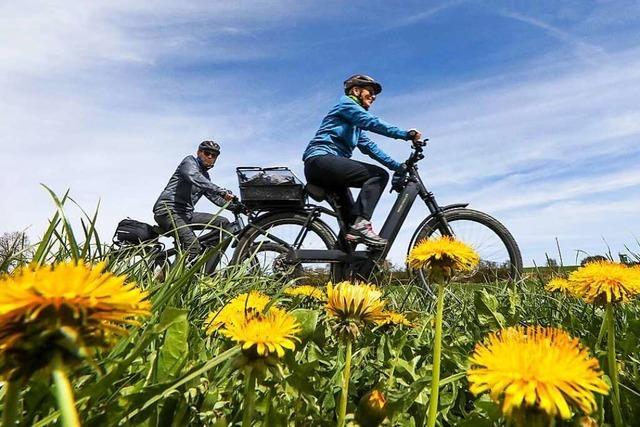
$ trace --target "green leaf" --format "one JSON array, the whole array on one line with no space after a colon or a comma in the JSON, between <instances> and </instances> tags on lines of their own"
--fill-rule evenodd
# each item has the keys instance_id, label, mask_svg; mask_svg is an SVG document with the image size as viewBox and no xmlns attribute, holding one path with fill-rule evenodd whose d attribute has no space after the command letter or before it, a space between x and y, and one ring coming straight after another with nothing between
<instances>
[{"instance_id":1,"label":"green leaf","mask_svg":"<svg viewBox=\"0 0 640 427\"><path fill-rule=\"evenodd\" d=\"M189 324L187 318L188 310L168 307L163 313L160 323L162 325L168 325L165 334L162 346L159 349L156 367L156 381L162 382L174 379L184 365L189 352L189 346L188 342L189 332Z\"/></svg>"},{"instance_id":2,"label":"green leaf","mask_svg":"<svg viewBox=\"0 0 640 427\"><path fill-rule=\"evenodd\" d=\"M475 292L474 297L474 302L476 309L478 320L481 325L490 327L492 329L499 329L504 327L506 323L505 317L499 311L499 303L496 296L489 294L484 288L483 290Z\"/></svg>"},{"instance_id":3,"label":"green leaf","mask_svg":"<svg viewBox=\"0 0 640 427\"><path fill-rule=\"evenodd\" d=\"M318 321L319 314L318 311L309 309L297 309L290 312L297 320L301 327L301 331L297 336L303 340L306 340L313 336L315 332Z\"/></svg>"},{"instance_id":4,"label":"green leaf","mask_svg":"<svg viewBox=\"0 0 640 427\"><path fill-rule=\"evenodd\" d=\"M459 427L492 427L495 425L493 421L479 414L471 414L468 418L459 421L456 425Z\"/></svg>"},{"instance_id":5,"label":"green leaf","mask_svg":"<svg viewBox=\"0 0 640 427\"><path fill-rule=\"evenodd\" d=\"M396 369L398 372L398 374L400 374L404 371L410 375L412 380L415 381L418 377L418 376L415 371L415 366L411 363L410 362L403 359L399 359L396 363ZM414 361L415 363L415 358Z\"/></svg>"},{"instance_id":6,"label":"green leaf","mask_svg":"<svg viewBox=\"0 0 640 427\"><path fill-rule=\"evenodd\" d=\"M71 224L66 217L64 211L64 203L68 196L68 191L61 200L50 188L43 184L41 184L49 193L56 205L59 216L62 221L63 229L67 238L65 248L70 250L70 254L73 260L76 261L80 260L80 251L78 242L74 234Z\"/></svg>"},{"instance_id":7,"label":"green leaf","mask_svg":"<svg viewBox=\"0 0 640 427\"><path fill-rule=\"evenodd\" d=\"M510 289L508 294L509 302L509 315L512 319L516 314L517 312L521 307L521 300L519 292L513 289Z\"/></svg>"},{"instance_id":8,"label":"green leaf","mask_svg":"<svg viewBox=\"0 0 640 427\"><path fill-rule=\"evenodd\" d=\"M493 421L498 421L501 417L501 410L499 404L493 402L486 394L479 397L475 402L475 407L477 408L477 412L483 416Z\"/></svg>"},{"instance_id":9,"label":"green leaf","mask_svg":"<svg viewBox=\"0 0 640 427\"><path fill-rule=\"evenodd\" d=\"M312 395L315 391L316 384L317 380L312 377L319 365L318 360L310 363L302 363L294 366L292 370L292 375L287 378L287 383L299 391Z\"/></svg>"},{"instance_id":10,"label":"green leaf","mask_svg":"<svg viewBox=\"0 0 640 427\"><path fill-rule=\"evenodd\" d=\"M238 355L241 351L239 346L236 346L220 354L214 358L198 367L194 367L191 371L187 373L168 386L164 387L162 391L153 390L153 395L144 404L129 408L132 410L127 415L124 420L125 422L133 418L138 414L143 413L153 405L161 400L166 398L176 391L181 386L204 374L218 365Z\"/></svg>"}]
</instances>

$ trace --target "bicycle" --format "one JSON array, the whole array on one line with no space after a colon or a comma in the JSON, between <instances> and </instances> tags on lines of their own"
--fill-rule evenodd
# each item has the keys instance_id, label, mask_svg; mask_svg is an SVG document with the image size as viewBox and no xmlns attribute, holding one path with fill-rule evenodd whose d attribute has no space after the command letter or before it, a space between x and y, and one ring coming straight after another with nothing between
<instances>
[{"instance_id":1,"label":"bicycle","mask_svg":"<svg viewBox=\"0 0 640 427\"><path fill-rule=\"evenodd\" d=\"M370 248L358 250L344 238L347 227L339 213L341 208L331 192L312 184L307 183L297 204L277 206L269 203L262 207L258 202L251 208L260 213L254 213L248 224L237 237L232 263L236 264L250 258L257 259L264 273L286 274L291 277L301 277L312 274L318 270L329 272L333 281L352 279L369 279L377 264L384 260L392 247L417 197L421 198L430 212L420 223L412 235L407 253L421 240L439 235L454 236L472 246L479 253L481 260L478 268L465 279L471 281L491 281L499 279L517 280L522 270L522 258L517 243L509 231L496 219L485 213L467 208L468 203L462 203L439 206L433 193L429 191L418 173L418 162L425 158L424 149L428 140L413 141L411 154L405 163L407 172L401 176L394 176L391 191L396 191L398 196L379 234L389 242L383 249ZM338 234L322 219L324 214L337 220L339 230ZM327 201L331 209L312 203L307 203L307 196L318 202ZM422 272L418 272L423 284L428 285Z\"/></svg>"},{"instance_id":2,"label":"bicycle","mask_svg":"<svg viewBox=\"0 0 640 427\"><path fill-rule=\"evenodd\" d=\"M113 237L111 250L108 254L114 259L132 259L137 258L144 263L147 269L151 269L157 275L172 264L180 253L181 249L177 247L173 231L162 232L158 226L128 219L129 223L134 225L123 232L120 223ZM217 228L204 228L197 237L201 250L198 258L206 253L209 248L213 251L204 263L203 274L212 275L220 263L223 255L240 231L246 227L241 214L251 214L235 197L232 201L240 206L239 211L233 213L234 217L229 231L224 231ZM174 246L168 249L159 240L161 236L174 238Z\"/></svg>"}]
</instances>

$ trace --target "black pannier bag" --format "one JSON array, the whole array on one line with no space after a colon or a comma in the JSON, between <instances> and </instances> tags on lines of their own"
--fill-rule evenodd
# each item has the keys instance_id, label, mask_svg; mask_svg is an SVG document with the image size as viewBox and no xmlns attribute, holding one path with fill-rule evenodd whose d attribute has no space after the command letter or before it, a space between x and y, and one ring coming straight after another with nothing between
<instances>
[{"instance_id":1,"label":"black pannier bag","mask_svg":"<svg viewBox=\"0 0 640 427\"><path fill-rule=\"evenodd\" d=\"M297 178L289 168L285 167L272 167L268 168L254 167L238 167L236 170L238 178L241 198L243 204L253 210L267 210L283 208L299 208L306 204L304 189L302 182Z\"/></svg>"},{"instance_id":2,"label":"black pannier bag","mask_svg":"<svg viewBox=\"0 0 640 427\"><path fill-rule=\"evenodd\" d=\"M137 244L158 238L159 235L154 227L150 225L133 219L128 218L119 222L115 234L115 240L122 243L126 243Z\"/></svg>"}]
</instances>

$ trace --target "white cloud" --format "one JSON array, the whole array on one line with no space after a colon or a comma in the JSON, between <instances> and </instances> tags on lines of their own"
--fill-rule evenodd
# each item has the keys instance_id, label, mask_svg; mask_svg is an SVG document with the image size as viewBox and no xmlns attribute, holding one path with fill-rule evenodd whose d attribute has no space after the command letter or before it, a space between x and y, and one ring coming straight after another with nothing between
<instances>
[{"instance_id":1,"label":"white cloud","mask_svg":"<svg viewBox=\"0 0 640 427\"><path fill-rule=\"evenodd\" d=\"M588 63L596 64L606 58L605 50L599 46L591 44L573 35L535 17L512 11L502 10L497 12L502 16L522 22L526 23L542 30L547 34L556 39L571 46L577 56Z\"/></svg>"},{"instance_id":2,"label":"white cloud","mask_svg":"<svg viewBox=\"0 0 640 427\"><path fill-rule=\"evenodd\" d=\"M26 0L18 2L5 2L0 5L0 82L7 78L59 75L96 66L100 72L113 63L152 65L167 55L179 58L204 58L212 62L265 57L270 53L245 40L257 37L259 33L287 19L303 20L308 14L302 12L307 3L290 0L214 2L204 0L181 2L167 0L134 2L120 0L76 1L59 2L43 0Z\"/></svg>"},{"instance_id":3,"label":"white cloud","mask_svg":"<svg viewBox=\"0 0 640 427\"><path fill-rule=\"evenodd\" d=\"M204 54L214 62L262 57L274 54L262 43L242 51L250 38L284 23L288 18L307 19L304 2L251 2L252 14L246 14L247 2L146 3L116 2L84 2L62 8L53 2L24 2L0 4L0 89L4 99L0 105L1 191L6 204L0 215L1 231L21 229L31 224L34 238L41 232L54 205L37 183L42 182L61 192L70 187L74 198L89 211L101 198L100 230L107 239L119 218L130 216L151 222L151 205L181 158L193 151L198 140L212 136L221 140L225 151L213 173L214 182L236 190L234 167L240 165L289 165L302 176L301 151L334 97L321 93L286 101L270 101L263 95L273 89L264 86L238 100L234 89L239 83L230 72L181 82L152 72L165 60L194 61ZM441 203L469 201L473 207L491 212L511 228L523 250L525 260L542 261L544 253L553 250L555 235L571 249L600 250L602 237L617 248L632 240L640 178L637 168L617 169L615 164L594 168L600 159L637 159L640 116L636 102L640 95L640 53L636 50L608 53L602 63L586 65L574 57L544 55L519 69L444 88L420 88L404 97L384 93L374 111L390 122L422 128L432 140L421 174ZM415 206L391 255L400 264L413 229L427 213L424 207ZM381 147L398 159L407 158L407 144L376 137ZM379 230L395 197L385 193L373 222ZM212 102L197 101L203 90Z\"/></svg>"},{"instance_id":4,"label":"white cloud","mask_svg":"<svg viewBox=\"0 0 640 427\"><path fill-rule=\"evenodd\" d=\"M501 75L451 88L427 90L392 99L380 99L381 116L392 122L421 128L432 140L421 168L422 175L441 203L469 201L472 207L492 213L509 227L520 243L525 260L544 262L544 253L554 248L554 236L571 236L573 249L602 247L601 238L605 238L615 250L622 250L625 242L633 241L632 228L634 217L613 210L640 194L640 173L634 165L640 157L637 143L640 132L637 122L638 111L637 100L640 95L640 51L632 50L609 55L609 60L597 66L586 66L569 58L555 58L553 64L511 75ZM406 158L407 149L400 144L387 143L382 138L376 138L385 149L397 158ZM548 205L562 206L580 202L580 211L568 209L575 217L559 216ZM590 216L589 209L598 210L611 209L611 216ZM393 260L400 260L405 249L394 247ZM392 201L386 198L379 210L387 212ZM381 224L384 216L377 214L376 223ZM418 225L417 218L407 227Z\"/></svg>"}]
</instances>

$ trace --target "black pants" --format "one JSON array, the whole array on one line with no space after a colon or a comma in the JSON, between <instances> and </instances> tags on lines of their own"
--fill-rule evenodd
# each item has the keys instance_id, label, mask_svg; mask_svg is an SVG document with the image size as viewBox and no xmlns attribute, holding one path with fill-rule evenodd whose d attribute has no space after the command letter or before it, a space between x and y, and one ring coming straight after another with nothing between
<instances>
[{"instance_id":1,"label":"black pants","mask_svg":"<svg viewBox=\"0 0 640 427\"><path fill-rule=\"evenodd\" d=\"M193 230L214 229L219 229L218 241L226 235L231 229L231 223L227 218L220 216L215 217L214 215L208 213L194 212L190 217L184 214L172 212L164 214L155 214L154 218L164 233L174 230L174 238L179 245L189 254L189 258L193 259L201 253L201 246Z\"/></svg>"},{"instance_id":2,"label":"black pants","mask_svg":"<svg viewBox=\"0 0 640 427\"><path fill-rule=\"evenodd\" d=\"M334 193L337 197L340 205L341 215L348 224L352 224L358 216L370 220L375 208L388 181L389 175L387 171L378 166L342 157L331 155L325 155L311 157L305 161L305 175L308 182L321 187ZM349 188L362 188L355 203Z\"/></svg>"}]
</instances>

